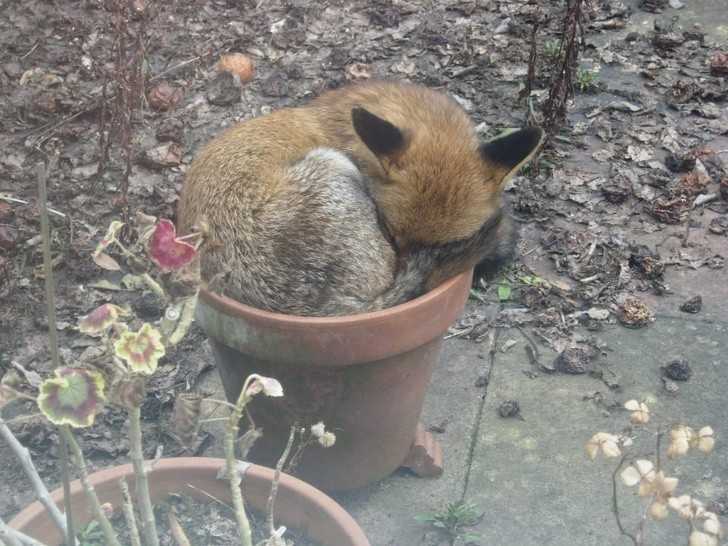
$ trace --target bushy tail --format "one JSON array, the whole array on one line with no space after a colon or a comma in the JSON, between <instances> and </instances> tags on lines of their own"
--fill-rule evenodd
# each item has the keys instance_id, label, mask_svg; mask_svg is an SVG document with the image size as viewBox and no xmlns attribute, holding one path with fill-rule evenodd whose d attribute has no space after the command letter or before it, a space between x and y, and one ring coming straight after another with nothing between
<instances>
[{"instance_id":1,"label":"bushy tail","mask_svg":"<svg viewBox=\"0 0 728 546\"><path fill-rule=\"evenodd\" d=\"M396 275L393 283L388 290L376 298L373 303L373 309L385 309L405 302L422 295L425 291L425 285L435 266L435 258L431 252L419 251L407 257L403 266Z\"/></svg>"}]
</instances>

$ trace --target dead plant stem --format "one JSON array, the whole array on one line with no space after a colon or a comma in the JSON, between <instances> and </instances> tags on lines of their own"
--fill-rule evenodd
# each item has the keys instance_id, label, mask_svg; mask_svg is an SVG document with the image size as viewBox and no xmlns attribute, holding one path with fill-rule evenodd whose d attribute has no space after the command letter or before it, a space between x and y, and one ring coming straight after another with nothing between
<instances>
[{"instance_id":1,"label":"dead plant stem","mask_svg":"<svg viewBox=\"0 0 728 546\"><path fill-rule=\"evenodd\" d=\"M144 537L145 546L159 546L159 540L157 535L156 524L147 479L147 468L143 457L141 423L141 407L131 407L129 411L129 429L130 451L136 482L135 493L141 518L142 533Z\"/></svg>"},{"instance_id":2,"label":"dead plant stem","mask_svg":"<svg viewBox=\"0 0 728 546\"><path fill-rule=\"evenodd\" d=\"M625 462L627 456L623 456L612 475L612 510L618 527L621 534L631 539L631 540L635 546L640 546L636 536L626 530L621 520L618 501L617 480L618 474Z\"/></svg>"},{"instance_id":3,"label":"dead plant stem","mask_svg":"<svg viewBox=\"0 0 728 546\"><path fill-rule=\"evenodd\" d=\"M128 529L132 546L141 546L141 542L135 514L133 502L131 497L126 479L122 477L119 480L119 486L122 493L123 500L122 509Z\"/></svg>"},{"instance_id":4,"label":"dead plant stem","mask_svg":"<svg viewBox=\"0 0 728 546\"><path fill-rule=\"evenodd\" d=\"M224 443L226 459L226 471L230 486L234 512L238 526L239 537L241 546L252 546L252 540L250 523L245 511L243 495L241 489L241 474L235 454L235 441L239 432L239 423L249 399L247 392L248 380L243 386L234 409L231 413L226 429Z\"/></svg>"},{"instance_id":5,"label":"dead plant stem","mask_svg":"<svg viewBox=\"0 0 728 546\"><path fill-rule=\"evenodd\" d=\"M0 543L7 546L23 546L19 538L7 524L0 518Z\"/></svg>"},{"instance_id":6,"label":"dead plant stem","mask_svg":"<svg viewBox=\"0 0 728 546\"><path fill-rule=\"evenodd\" d=\"M67 426L60 427L61 434L65 436L67 444L71 452L83 487L90 504L95 517L101 528L108 546L121 546L96 494L93 484L90 482L86 463L81 449Z\"/></svg>"},{"instance_id":7,"label":"dead plant stem","mask_svg":"<svg viewBox=\"0 0 728 546\"><path fill-rule=\"evenodd\" d=\"M30 455L29 451L19 442L4 420L0 416L0 435L4 438L19 461L26 475L29 479L37 497L41 503L46 509L57 528L63 533L64 537L67 536L67 523L64 519L63 515L51 498L50 494L45 484L40 477Z\"/></svg>"},{"instance_id":8,"label":"dead plant stem","mask_svg":"<svg viewBox=\"0 0 728 546\"><path fill-rule=\"evenodd\" d=\"M55 170L58 160L58 153L52 153L47 166L39 165L37 169L39 209L40 213L45 287L46 294L49 340L49 347L53 368L58 369L60 365L58 342L55 295L55 284L52 264L50 226L48 207L47 183L51 172ZM62 429L60 444L60 458L62 479L64 494L64 508L66 516L65 543L69 546L74 546L76 542L71 505L70 490L69 456L66 435ZM66 433L70 434L66 426L62 426Z\"/></svg>"},{"instance_id":9,"label":"dead plant stem","mask_svg":"<svg viewBox=\"0 0 728 546\"><path fill-rule=\"evenodd\" d=\"M277 496L281 473L283 467L290 454L292 447L298 428L295 423L291 428L286 446L276 465L273 481L271 485L271 489L267 503L267 518L266 525L271 536L276 532L274 519L275 501Z\"/></svg>"}]
</instances>

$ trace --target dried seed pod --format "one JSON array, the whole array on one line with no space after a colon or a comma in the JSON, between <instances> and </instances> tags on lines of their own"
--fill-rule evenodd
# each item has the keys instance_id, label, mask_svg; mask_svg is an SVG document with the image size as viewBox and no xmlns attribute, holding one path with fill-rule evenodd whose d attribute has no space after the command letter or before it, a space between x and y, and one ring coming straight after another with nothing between
<instances>
[{"instance_id":1,"label":"dried seed pod","mask_svg":"<svg viewBox=\"0 0 728 546\"><path fill-rule=\"evenodd\" d=\"M158 111L164 111L172 109L180 103L183 97L183 92L180 88L173 86L167 82L161 82L153 87L148 94L148 100L151 107Z\"/></svg>"},{"instance_id":2,"label":"dried seed pod","mask_svg":"<svg viewBox=\"0 0 728 546\"><path fill-rule=\"evenodd\" d=\"M645 326L654 320L654 316L648 307L638 299L633 297L627 299L619 310L618 317L619 321L625 326L631 328L639 328Z\"/></svg>"}]
</instances>

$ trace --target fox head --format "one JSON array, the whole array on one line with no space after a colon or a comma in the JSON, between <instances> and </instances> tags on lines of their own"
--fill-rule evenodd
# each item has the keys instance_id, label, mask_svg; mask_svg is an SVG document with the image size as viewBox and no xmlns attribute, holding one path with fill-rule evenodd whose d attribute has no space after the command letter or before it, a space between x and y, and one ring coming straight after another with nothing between
<instances>
[{"instance_id":1,"label":"fox head","mask_svg":"<svg viewBox=\"0 0 728 546\"><path fill-rule=\"evenodd\" d=\"M384 175L373 181L371 191L382 218L400 251L419 245L438 245L470 237L501 209L502 190L507 180L534 155L543 139L543 131L538 128L528 128L516 131L488 142L481 142L465 112L453 100L437 94L429 104L420 104L410 112L396 111L387 119L387 113L378 114L357 105L350 112L354 131L378 162Z\"/></svg>"}]
</instances>

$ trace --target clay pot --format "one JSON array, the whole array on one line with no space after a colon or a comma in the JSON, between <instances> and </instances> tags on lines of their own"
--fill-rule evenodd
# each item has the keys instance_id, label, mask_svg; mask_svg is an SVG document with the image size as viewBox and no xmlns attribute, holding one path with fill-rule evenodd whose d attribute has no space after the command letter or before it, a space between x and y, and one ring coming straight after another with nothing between
<instances>
[{"instance_id":1,"label":"clay pot","mask_svg":"<svg viewBox=\"0 0 728 546\"><path fill-rule=\"evenodd\" d=\"M205 290L200 292L196 319L209 338L228 401L236 400L246 377L252 373L274 377L282 383L285 394L283 398L256 397L249 407L256 425L263 428L263 436L249 453L249 460L272 467L282 451L293 421L309 425L321 421L338 436L335 445L325 450L314 443L307 448L293 474L326 491L343 491L365 486L389 475L404 463L422 475L437 476L443 471L439 446L418 423L433 368L439 360L444 333L461 312L468 297L472 276L471 271L451 279L421 297L382 311L339 317L300 317L262 311Z\"/></svg>"},{"instance_id":2,"label":"clay pot","mask_svg":"<svg viewBox=\"0 0 728 546\"><path fill-rule=\"evenodd\" d=\"M344 509L328 496L306 483L286 474L282 474L276 504L276 522L300 531L308 537L326 546L371 546L360 527ZM217 478L217 473L226 466L223 459L194 457L162 459L156 463L148 478L152 502L162 501L170 494L184 494L201 501L209 501L210 497L204 493L231 504L229 482ZM41 504L36 501L23 510L9 523L11 527L51 546L59 546L63 541L61 534L54 525ZM117 481L124 476L132 490L134 485L133 470L131 464L109 468L95 473L89 476L101 503L110 502L116 510L121 507L122 495ZM251 464L245 472L242 484L246 505L264 513L274 473L271 469ZM79 480L71 483L72 509L78 529L91 521L93 516ZM63 490L58 488L50 495L62 510Z\"/></svg>"}]
</instances>

